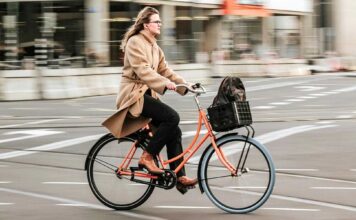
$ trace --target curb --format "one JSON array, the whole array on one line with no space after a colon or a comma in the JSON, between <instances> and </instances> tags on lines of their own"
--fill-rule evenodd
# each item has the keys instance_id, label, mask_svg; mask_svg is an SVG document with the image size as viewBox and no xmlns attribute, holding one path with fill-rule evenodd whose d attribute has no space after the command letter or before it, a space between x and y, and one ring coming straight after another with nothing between
<instances>
[{"instance_id":1,"label":"curb","mask_svg":"<svg viewBox=\"0 0 356 220\"><path fill-rule=\"evenodd\" d=\"M122 67L96 67L92 68L51 69L21 70L6 70L0 72L0 101L34 100L51 99L60 99L75 98L91 96L116 94L121 80ZM209 64L191 64L173 65L170 67L189 82L200 82L208 85L214 77L224 77L229 75L241 77L277 77L307 75L311 74L310 70L303 61L285 62L275 62L255 61L243 62L232 61L228 62L224 62Z\"/></svg>"}]
</instances>

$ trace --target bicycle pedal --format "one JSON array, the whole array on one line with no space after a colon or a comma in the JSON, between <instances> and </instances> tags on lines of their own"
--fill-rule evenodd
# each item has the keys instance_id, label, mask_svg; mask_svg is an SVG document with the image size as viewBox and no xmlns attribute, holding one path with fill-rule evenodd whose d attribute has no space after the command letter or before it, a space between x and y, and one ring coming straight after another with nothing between
<instances>
[{"instance_id":1,"label":"bicycle pedal","mask_svg":"<svg viewBox=\"0 0 356 220\"><path fill-rule=\"evenodd\" d=\"M184 187L182 188L180 188L176 187L179 192L183 195L188 192L188 189Z\"/></svg>"},{"instance_id":2,"label":"bicycle pedal","mask_svg":"<svg viewBox=\"0 0 356 220\"><path fill-rule=\"evenodd\" d=\"M195 186L186 186L187 189L195 189L197 187Z\"/></svg>"},{"instance_id":3,"label":"bicycle pedal","mask_svg":"<svg viewBox=\"0 0 356 220\"><path fill-rule=\"evenodd\" d=\"M180 183L177 183L176 188L179 192L183 194L183 195L188 192L188 190L196 188L195 185L191 186L186 186Z\"/></svg>"}]
</instances>

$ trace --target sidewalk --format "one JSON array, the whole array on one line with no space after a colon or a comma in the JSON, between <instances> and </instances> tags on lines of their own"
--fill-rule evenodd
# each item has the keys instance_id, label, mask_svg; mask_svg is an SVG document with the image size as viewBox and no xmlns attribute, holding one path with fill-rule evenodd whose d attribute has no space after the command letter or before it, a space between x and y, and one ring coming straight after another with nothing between
<instances>
[{"instance_id":1,"label":"sidewalk","mask_svg":"<svg viewBox=\"0 0 356 220\"><path fill-rule=\"evenodd\" d=\"M0 101L27 100L54 99L62 99L101 95L116 94L121 80L122 67L95 67L92 68L45 69L29 70L4 70L0 71ZM188 81L208 83L209 79L213 77L222 77L230 75L244 77L277 77L299 75L307 75L311 74L305 60L280 59L280 60L260 60L226 61L216 62L213 64L189 64L173 65L169 66Z\"/></svg>"}]
</instances>

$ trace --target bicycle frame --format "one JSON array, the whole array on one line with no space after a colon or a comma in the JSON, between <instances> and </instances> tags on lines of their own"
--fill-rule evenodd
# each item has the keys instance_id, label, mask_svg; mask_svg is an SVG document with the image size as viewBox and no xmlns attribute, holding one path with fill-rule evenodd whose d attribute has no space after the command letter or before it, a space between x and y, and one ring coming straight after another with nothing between
<instances>
[{"instance_id":1,"label":"bicycle frame","mask_svg":"<svg viewBox=\"0 0 356 220\"><path fill-rule=\"evenodd\" d=\"M164 169L169 164L187 155L185 158L178 166L173 172L177 174L183 167L187 162L197 151L206 141L209 137L211 143L215 150L220 161L231 173L231 175L236 176L237 174L237 170L227 159L223 153L217 146L216 142L216 138L214 134L211 126L208 120L205 112L200 105L198 98L197 97L201 94L196 94L194 98L198 108L199 115L198 124L194 138L190 144L188 148L187 148L179 155L175 157L168 160L163 160L162 156L159 156L159 161ZM125 170L127 170L132 158L136 151L136 142L135 142L128 153L123 161L118 168L118 174L125 175L133 175L133 173ZM150 174L142 173L135 173L135 176L152 178L156 179L158 177ZM202 137L198 143L197 142L200 135L203 123L206 128L208 132Z\"/></svg>"},{"instance_id":2,"label":"bicycle frame","mask_svg":"<svg viewBox=\"0 0 356 220\"><path fill-rule=\"evenodd\" d=\"M235 173L235 169L228 161L224 155L217 146L215 142L216 138L213 132L210 124L203 109L199 108L199 117L197 129L196 133L193 139L188 148L187 148L179 155L171 159L164 161L163 161L161 155L160 158L159 157L161 165L164 167L170 163L171 163L187 155L185 158L178 166L174 171L176 173L180 171L187 162L197 151L206 141L209 137L213 146L217 153L219 159L222 164L233 174ZM204 135L198 143L197 142L201 132L203 122L208 132Z\"/></svg>"}]
</instances>

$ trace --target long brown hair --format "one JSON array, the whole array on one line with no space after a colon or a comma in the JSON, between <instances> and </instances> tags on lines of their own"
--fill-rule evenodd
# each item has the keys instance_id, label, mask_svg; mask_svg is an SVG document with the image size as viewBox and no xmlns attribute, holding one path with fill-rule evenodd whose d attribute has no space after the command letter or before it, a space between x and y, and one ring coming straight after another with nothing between
<instances>
[{"instance_id":1,"label":"long brown hair","mask_svg":"<svg viewBox=\"0 0 356 220\"><path fill-rule=\"evenodd\" d=\"M144 8L138 13L135 23L127 30L127 31L124 35L120 48L124 51L128 40L129 40L129 38L137 34L142 30L144 29L144 24L150 22L150 16L154 14L159 14L159 11L156 9L152 7L148 7L148 6Z\"/></svg>"}]
</instances>

